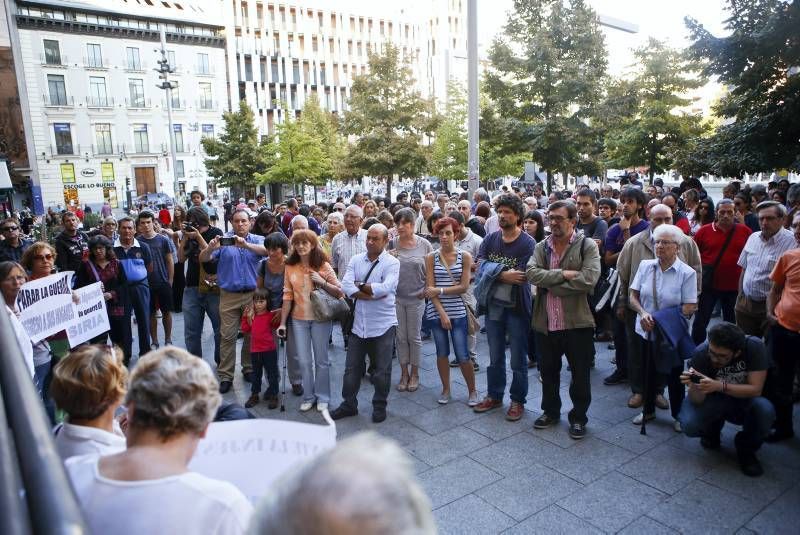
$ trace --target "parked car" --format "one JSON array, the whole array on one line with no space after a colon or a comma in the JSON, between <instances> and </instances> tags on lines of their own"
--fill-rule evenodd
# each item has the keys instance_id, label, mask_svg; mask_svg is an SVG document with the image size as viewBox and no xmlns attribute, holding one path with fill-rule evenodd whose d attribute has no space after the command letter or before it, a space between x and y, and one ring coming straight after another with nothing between
<instances>
[{"instance_id":1,"label":"parked car","mask_svg":"<svg viewBox=\"0 0 800 535\"><path fill-rule=\"evenodd\" d=\"M172 208L173 204L174 204L173 199L164 193L148 193L135 198L133 202L136 205L145 205L154 207L158 207L163 204L167 206L167 208Z\"/></svg>"}]
</instances>

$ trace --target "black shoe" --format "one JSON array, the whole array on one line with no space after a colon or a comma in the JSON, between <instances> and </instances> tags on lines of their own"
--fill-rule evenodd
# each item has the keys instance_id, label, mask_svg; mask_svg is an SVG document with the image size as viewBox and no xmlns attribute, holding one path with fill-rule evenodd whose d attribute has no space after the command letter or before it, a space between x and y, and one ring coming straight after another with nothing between
<instances>
[{"instance_id":1,"label":"black shoe","mask_svg":"<svg viewBox=\"0 0 800 535\"><path fill-rule=\"evenodd\" d=\"M474 372L478 372L480 369L480 367L476 360L473 358L471 358L472 363Z\"/></svg>"},{"instance_id":2,"label":"black shoe","mask_svg":"<svg viewBox=\"0 0 800 535\"><path fill-rule=\"evenodd\" d=\"M219 389L220 394L224 394L230 391L232 387L232 381L228 380L224 380L220 382Z\"/></svg>"},{"instance_id":3,"label":"black shoe","mask_svg":"<svg viewBox=\"0 0 800 535\"><path fill-rule=\"evenodd\" d=\"M480 332L481 334L485 334L486 332L486 327L484 326L480 328Z\"/></svg>"},{"instance_id":4,"label":"black shoe","mask_svg":"<svg viewBox=\"0 0 800 535\"><path fill-rule=\"evenodd\" d=\"M354 416L358 414L357 410L348 409L340 406L329 413L333 420L337 420L348 417Z\"/></svg>"},{"instance_id":5,"label":"black shoe","mask_svg":"<svg viewBox=\"0 0 800 535\"><path fill-rule=\"evenodd\" d=\"M551 427L559 422L559 418L552 418L546 414L543 415L536 419L534 423L534 429L545 429Z\"/></svg>"},{"instance_id":6,"label":"black shoe","mask_svg":"<svg viewBox=\"0 0 800 535\"><path fill-rule=\"evenodd\" d=\"M617 369L610 375L603 379L603 383L608 386L621 384L628 382L627 374Z\"/></svg>"},{"instance_id":7,"label":"black shoe","mask_svg":"<svg viewBox=\"0 0 800 535\"><path fill-rule=\"evenodd\" d=\"M569 430L569 435L572 439L576 440L580 440L586 436L586 427L584 424L576 423L571 423Z\"/></svg>"},{"instance_id":8,"label":"black shoe","mask_svg":"<svg viewBox=\"0 0 800 535\"><path fill-rule=\"evenodd\" d=\"M613 343L611 343L607 345L607 349L610 350L615 350L615 344Z\"/></svg>"},{"instance_id":9,"label":"black shoe","mask_svg":"<svg viewBox=\"0 0 800 535\"><path fill-rule=\"evenodd\" d=\"M382 410L374 409L372 415L372 422L375 423L380 423L386 420L387 415L385 410L381 409Z\"/></svg>"},{"instance_id":10,"label":"black shoe","mask_svg":"<svg viewBox=\"0 0 800 535\"><path fill-rule=\"evenodd\" d=\"M750 477L758 477L763 475L763 468L752 450L741 445L742 440L740 438L742 435L740 431L735 437L735 442L738 459L741 471L746 475Z\"/></svg>"},{"instance_id":11,"label":"black shoe","mask_svg":"<svg viewBox=\"0 0 800 535\"><path fill-rule=\"evenodd\" d=\"M245 382L250 383L252 383L253 379L253 373L251 372L243 372L243 375L242 373Z\"/></svg>"},{"instance_id":12,"label":"black shoe","mask_svg":"<svg viewBox=\"0 0 800 535\"><path fill-rule=\"evenodd\" d=\"M535 359L529 359L528 362L528 368L530 369L537 368L537 363Z\"/></svg>"},{"instance_id":13,"label":"black shoe","mask_svg":"<svg viewBox=\"0 0 800 535\"><path fill-rule=\"evenodd\" d=\"M298 396L302 396L304 392L302 385L298 384L292 384L291 387L293 395Z\"/></svg>"},{"instance_id":14,"label":"black shoe","mask_svg":"<svg viewBox=\"0 0 800 535\"><path fill-rule=\"evenodd\" d=\"M449 362L449 367L454 368L458 367L459 365L458 361L455 358Z\"/></svg>"},{"instance_id":15,"label":"black shoe","mask_svg":"<svg viewBox=\"0 0 800 535\"><path fill-rule=\"evenodd\" d=\"M795 436L793 430L780 430L773 429L765 439L765 442L770 443L774 443L789 439Z\"/></svg>"},{"instance_id":16,"label":"black shoe","mask_svg":"<svg viewBox=\"0 0 800 535\"><path fill-rule=\"evenodd\" d=\"M702 447L705 449L714 450L718 450L721 446L721 442L719 434L715 436L701 436L700 442Z\"/></svg>"},{"instance_id":17,"label":"black shoe","mask_svg":"<svg viewBox=\"0 0 800 535\"><path fill-rule=\"evenodd\" d=\"M421 336L421 340L423 341L427 341L431 339L431 334L429 333L423 333Z\"/></svg>"}]
</instances>

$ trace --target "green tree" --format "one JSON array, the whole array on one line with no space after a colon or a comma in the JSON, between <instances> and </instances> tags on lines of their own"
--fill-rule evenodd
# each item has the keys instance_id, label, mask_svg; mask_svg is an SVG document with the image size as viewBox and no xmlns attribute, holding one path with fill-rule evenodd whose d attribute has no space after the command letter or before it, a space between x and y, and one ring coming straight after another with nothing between
<instances>
[{"instance_id":1,"label":"green tree","mask_svg":"<svg viewBox=\"0 0 800 535\"><path fill-rule=\"evenodd\" d=\"M307 130L299 120L289 119L277 126L276 133L270 140L268 151L275 158L269 169L256 176L263 183L291 183L296 190L298 185L310 184L315 185L324 184L325 178L330 176L332 171L330 159L323 149L322 140L319 136Z\"/></svg>"},{"instance_id":2,"label":"green tree","mask_svg":"<svg viewBox=\"0 0 800 535\"><path fill-rule=\"evenodd\" d=\"M523 173L525 162L531 159L525 131L526 126L517 120L501 116L496 105L484 92L480 99L480 111L479 134L480 141L479 154L480 175L487 182L497 178L511 175L518 176Z\"/></svg>"},{"instance_id":3,"label":"green tree","mask_svg":"<svg viewBox=\"0 0 800 535\"><path fill-rule=\"evenodd\" d=\"M259 141L257 128L254 122L254 114L245 101L240 101L238 110L223 113L224 130L218 138L204 137L201 141L202 146L208 156L203 162L209 174L216 177L218 186L231 188L246 198L253 197L254 190L259 183L258 175L265 172L270 163L265 141Z\"/></svg>"},{"instance_id":4,"label":"green tree","mask_svg":"<svg viewBox=\"0 0 800 535\"><path fill-rule=\"evenodd\" d=\"M319 139L322 150L330 164L330 174L324 178L330 178L336 180L347 178L345 162L348 147L346 140L341 133L341 125L337 116L322 109L316 95L311 95L305 100L299 122L305 132Z\"/></svg>"},{"instance_id":5,"label":"green tree","mask_svg":"<svg viewBox=\"0 0 800 535\"><path fill-rule=\"evenodd\" d=\"M357 140L350 148L346 166L355 174L386 178L386 192L391 192L391 185L394 174L404 178L420 177L428 167L430 147L423 145L423 137L432 134L438 123L433 102L423 98L415 88L416 83L407 59L400 60L399 48L387 42L383 46L383 55L370 52L368 73L354 78L351 90L350 108L344 119L345 134L357 136Z\"/></svg>"},{"instance_id":6,"label":"green tree","mask_svg":"<svg viewBox=\"0 0 800 535\"><path fill-rule=\"evenodd\" d=\"M644 165L648 167L651 182L656 173L661 173L673 164L675 153L686 147L687 142L702 133L701 118L681 110L692 102L686 95L689 90L702 86L704 81L697 73L698 65L689 59L681 52L651 38L648 44L636 50L637 68L633 75L632 85L635 92L635 105L632 113L617 118L608 128L605 140L605 148L609 165L620 167ZM623 83L620 87L624 101L621 111L630 111L630 85Z\"/></svg>"},{"instance_id":7,"label":"green tree","mask_svg":"<svg viewBox=\"0 0 800 535\"><path fill-rule=\"evenodd\" d=\"M552 172L567 171L579 164L589 145L587 118L600 98L600 89L607 64L605 45L594 11L582 0L516 0L503 34L495 39L489 53L492 69L487 73L485 81L489 96L497 102L501 116L515 119L528 128L521 129L534 160L541 164L548 174L548 190L552 188Z\"/></svg>"},{"instance_id":8,"label":"green tree","mask_svg":"<svg viewBox=\"0 0 800 535\"><path fill-rule=\"evenodd\" d=\"M797 37L800 24L800 2L780 0L729 0L729 17L726 22L727 37L715 37L693 18L685 19L693 42L689 50L693 57L704 62L703 74L716 77L731 90L715 110L719 116L728 119L728 124L721 125L708 140L701 140L711 171L729 176L747 172L756 172L785 167L800 169L800 71L800 41Z\"/></svg>"},{"instance_id":9,"label":"green tree","mask_svg":"<svg viewBox=\"0 0 800 535\"><path fill-rule=\"evenodd\" d=\"M457 82L449 82L448 87L448 100L442 120L435 132L434 139L432 146L430 173L444 180L454 180L461 181L467 179L467 152L468 148L466 122L467 118L467 103L463 88Z\"/></svg>"}]
</instances>

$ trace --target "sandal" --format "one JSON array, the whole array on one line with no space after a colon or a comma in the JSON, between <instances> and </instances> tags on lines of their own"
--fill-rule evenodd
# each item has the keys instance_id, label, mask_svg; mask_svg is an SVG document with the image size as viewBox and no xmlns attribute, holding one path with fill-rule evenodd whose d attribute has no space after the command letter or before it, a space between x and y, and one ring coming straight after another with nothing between
<instances>
[{"instance_id":1,"label":"sandal","mask_svg":"<svg viewBox=\"0 0 800 535\"><path fill-rule=\"evenodd\" d=\"M408 377L401 377L400 381L397 385L396 387L397 391L402 392L403 392L407 391L408 387Z\"/></svg>"},{"instance_id":2,"label":"sandal","mask_svg":"<svg viewBox=\"0 0 800 535\"><path fill-rule=\"evenodd\" d=\"M413 392L417 390L419 387L419 376L417 375L412 375L409 380L407 387L408 392Z\"/></svg>"}]
</instances>

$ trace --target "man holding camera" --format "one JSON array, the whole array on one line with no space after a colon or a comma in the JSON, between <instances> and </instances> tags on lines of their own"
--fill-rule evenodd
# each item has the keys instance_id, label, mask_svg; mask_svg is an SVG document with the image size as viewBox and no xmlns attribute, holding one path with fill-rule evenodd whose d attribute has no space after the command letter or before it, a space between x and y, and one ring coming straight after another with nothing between
<instances>
[{"instance_id":1,"label":"man holding camera","mask_svg":"<svg viewBox=\"0 0 800 535\"><path fill-rule=\"evenodd\" d=\"M217 372L220 380L220 393L227 393L232 387L235 360L236 340L244 310L251 304L252 294L256 288L258 265L267 252L263 244L264 238L249 232L250 224L248 210L238 209L232 214L233 235L224 237L216 236L200 254L198 260L202 262L217 261L217 280L220 291L219 311L221 324L220 361ZM245 335L241 356L242 371L246 381L250 381L252 373L249 346L249 335Z\"/></svg>"},{"instance_id":2,"label":"man holding camera","mask_svg":"<svg viewBox=\"0 0 800 535\"><path fill-rule=\"evenodd\" d=\"M735 436L735 445L741 470L746 475L753 477L763 475L763 469L755 454L769 433L776 415L773 406L762 394L769 364L763 341L756 337L748 336L737 326L731 323L721 322L708 330L708 339L699 346L688 363L689 367L681 376L681 382L688 387L688 401L684 401L679 417L684 434L691 437L700 437L702 446L707 449L718 449L720 445L720 434L725 421L744 426Z\"/></svg>"},{"instance_id":3,"label":"man holding camera","mask_svg":"<svg viewBox=\"0 0 800 535\"><path fill-rule=\"evenodd\" d=\"M213 239L223 234L220 229L212 226L207 212L200 207L192 207L187 214L187 221L184 225L178 253L180 262L187 262L186 285L184 292L182 306L184 317L184 326L185 344L188 351L202 359L202 334L205 315L209 317L214 333L214 360L218 365L220 361L220 342L219 289L217 285L217 265L212 262L200 263L199 258L200 252L205 249Z\"/></svg>"}]
</instances>

